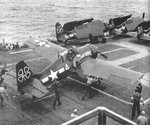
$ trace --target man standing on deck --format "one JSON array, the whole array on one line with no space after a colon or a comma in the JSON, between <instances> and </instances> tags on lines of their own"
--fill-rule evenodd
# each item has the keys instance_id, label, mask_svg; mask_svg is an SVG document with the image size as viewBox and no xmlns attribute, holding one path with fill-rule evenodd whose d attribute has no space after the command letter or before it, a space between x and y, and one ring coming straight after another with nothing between
<instances>
[{"instance_id":1,"label":"man standing on deck","mask_svg":"<svg viewBox=\"0 0 150 125\"><path fill-rule=\"evenodd\" d=\"M0 97L1 103L1 107L2 107L6 106L3 104L4 100L4 94L7 98L8 99L9 99L8 95L6 91L6 87L7 88L5 85L4 87L0 87Z\"/></svg>"},{"instance_id":2,"label":"man standing on deck","mask_svg":"<svg viewBox=\"0 0 150 125\"><path fill-rule=\"evenodd\" d=\"M4 80L4 78L0 76L0 86L1 86Z\"/></svg>"},{"instance_id":3,"label":"man standing on deck","mask_svg":"<svg viewBox=\"0 0 150 125\"><path fill-rule=\"evenodd\" d=\"M136 87L137 91L141 94L142 90L142 85L140 81L137 82L139 82L137 86Z\"/></svg>"},{"instance_id":4,"label":"man standing on deck","mask_svg":"<svg viewBox=\"0 0 150 125\"><path fill-rule=\"evenodd\" d=\"M4 66L1 70L0 75L0 86L1 86L4 80L5 79L1 76L3 75L7 72L9 71L6 69L7 65L5 63Z\"/></svg>"},{"instance_id":5,"label":"man standing on deck","mask_svg":"<svg viewBox=\"0 0 150 125\"><path fill-rule=\"evenodd\" d=\"M135 116L135 115L136 110L139 117L140 114L140 102L143 102L143 106L144 105L143 98L142 98L140 93L139 93L137 89L135 89L135 92L131 98L131 102L133 102L132 111L132 120L133 120Z\"/></svg>"},{"instance_id":6,"label":"man standing on deck","mask_svg":"<svg viewBox=\"0 0 150 125\"><path fill-rule=\"evenodd\" d=\"M142 111L140 115L138 116L137 120L137 124L140 125L148 125L148 120L146 116L145 115L145 111Z\"/></svg>"},{"instance_id":7,"label":"man standing on deck","mask_svg":"<svg viewBox=\"0 0 150 125\"><path fill-rule=\"evenodd\" d=\"M6 70L7 66L5 63L4 66L1 70L0 75L0 76L4 75L7 71L8 72L7 68Z\"/></svg>"},{"instance_id":8,"label":"man standing on deck","mask_svg":"<svg viewBox=\"0 0 150 125\"><path fill-rule=\"evenodd\" d=\"M88 94L89 94L89 98L93 97L92 96L92 91L91 87L93 82L93 77L92 79L91 75L88 75L86 85L85 92L82 98L83 101L84 99L87 95Z\"/></svg>"},{"instance_id":9,"label":"man standing on deck","mask_svg":"<svg viewBox=\"0 0 150 125\"><path fill-rule=\"evenodd\" d=\"M53 104L53 108L55 111L56 102L58 102L58 105L61 106L60 95L60 91L59 86L60 88L61 84L57 79L55 79L53 84L52 87L54 88L55 94L55 99Z\"/></svg>"},{"instance_id":10,"label":"man standing on deck","mask_svg":"<svg viewBox=\"0 0 150 125\"><path fill-rule=\"evenodd\" d=\"M71 118L75 118L78 117L78 113L77 115L78 109L75 108L72 114L71 113Z\"/></svg>"}]
</instances>

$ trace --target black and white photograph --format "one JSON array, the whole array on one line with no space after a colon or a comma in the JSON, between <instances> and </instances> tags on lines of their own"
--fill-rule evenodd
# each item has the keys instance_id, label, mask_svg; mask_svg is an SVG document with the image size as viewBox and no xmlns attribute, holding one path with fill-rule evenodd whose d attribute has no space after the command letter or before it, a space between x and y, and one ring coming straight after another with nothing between
<instances>
[{"instance_id":1,"label":"black and white photograph","mask_svg":"<svg viewBox=\"0 0 150 125\"><path fill-rule=\"evenodd\" d=\"M0 125L150 125L150 0L0 0Z\"/></svg>"}]
</instances>

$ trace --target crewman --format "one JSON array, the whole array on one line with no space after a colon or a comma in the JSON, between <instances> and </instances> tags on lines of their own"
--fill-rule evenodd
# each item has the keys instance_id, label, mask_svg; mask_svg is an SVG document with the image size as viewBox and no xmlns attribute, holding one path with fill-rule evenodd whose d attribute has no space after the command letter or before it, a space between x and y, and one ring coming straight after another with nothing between
<instances>
[{"instance_id":1,"label":"crewman","mask_svg":"<svg viewBox=\"0 0 150 125\"><path fill-rule=\"evenodd\" d=\"M4 64L4 66L1 70L0 75L1 76L3 75L7 72L9 71L5 68L7 68L7 64Z\"/></svg>"},{"instance_id":2,"label":"crewman","mask_svg":"<svg viewBox=\"0 0 150 125\"><path fill-rule=\"evenodd\" d=\"M92 91L91 87L93 82L93 79L90 74L89 74L87 78L86 86L84 96L83 94L82 100L84 100L84 99L87 95L88 94L89 94L89 98L93 97L92 96Z\"/></svg>"},{"instance_id":3,"label":"crewman","mask_svg":"<svg viewBox=\"0 0 150 125\"><path fill-rule=\"evenodd\" d=\"M78 68L80 66L80 62L81 56L80 54L77 54L73 60L73 66L74 68Z\"/></svg>"},{"instance_id":4,"label":"crewman","mask_svg":"<svg viewBox=\"0 0 150 125\"><path fill-rule=\"evenodd\" d=\"M7 65L5 63L4 66L1 70L0 75L0 86L1 86L4 80L4 78L2 76L7 72L9 71L6 69Z\"/></svg>"},{"instance_id":5,"label":"crewman","mask_svg":"<svg viewBox=\"0 0 150 125\"><path fill-rule=\"evenodd\" d=\"M109 21L109 27L114 28L115 27L114 20L111 18Z\"/></svg>"},{"instance_id":6,"label":"crewman","mask_svg":"<svg viewBox=\"0 0 150 125\"><path fill-rule=\"evenodd\" d=\"M0 86L1 86L4 80L4 78L0 76Z\"/></svg>"},{"instance_id":7,"label":"crewman","mask_svg":"<svg viewBox=\"0 0 150 125\"><path fill-rule=\"evenodd\" d=\"M138 86L137 84L136 88L139 94L140 93L141 94L143 86L142 87L142 83L138 80Z\"/></svg>"},{"instance_id":8,"label":"crewman","mask_svg":"<svg viewBox=\"0 0 150 125\"><path fill-rule=\"evenodd\" d=\"M114 21L115 20L111 19L109 21L109 34L112 34L114 31L115 26Z\"/></svg>"},{"instance_id":9,"label":"crewman","mask_svg":"<svg viewBox=\"0 0 150 125\"><path fill-rule=\"evenodd\" d=\"M93 36L91 35L93 34L89 34L89 37L90 43L95 43L96 42Z\"/></svg>"},{"instance_id":10,"label":"crewman","mask_svg":"<svg viewBox=\"0 0 150 125\"><path fill-rule=\"evenodd\" d=\"M143 27L141 26L137 28L137 38L140 39L140 37L143 33Z\"/></svg>"},{"instance_id":11,"label":"crewman","mask_svg":"<svg viewBox=\"0 0 150 125\"><path fill-rule=\"evenodd\" d=\"M72 114L71 115L72 118L74 118L78 117L77 111L79 110L75 108Z\"/></svg>"},{"instance_id":12,"label":"crewman","mask_svg":"<svg viewBox=\"0 0 150 125\"><path fill-rule=\"evenodd\" d=\"M96 88L100 87L101 81L102 83L103 78L100 78L98 75L95 79L95 84L93 86L97 87Z\"/></svg>"},{"instance_id":13,"label":"crewman","mask_svg":"<svg viewBox=\"0 0 150 125\"><path fill-rule=\"evenodd\" d=\"M145 112L144 109L138 117L137 120L137 124L140 125L148 125L148 120L146 116L145 117Z\"/></svg>"},{"instance_id":14,"label":"crewman","mask_svg":"<svg viewBox=\"0 0 150 125\"><path fill-rule=\"evenodd\" d=\"M142 88L142 84L139 80L138 82L139 82L137 86L136 87L137 91L141 94L142 90L143 86Z\"/></svg>"},{"instance_id":15,"label":"crewman","mask_svg":"<svg viewBox=\"0 0 150 125\"><path fill-rule=\"evenodd\" d=\"M54 89L55 93L55 99L53 104L53 108L55 111L56 102L58 102L59 107L61 105L60 96L60 91L59 86L60 88L61 84L57 79L55 79L53 85L52 85Z\"/></svg>"},{"instance_id":16,"label":"crewman","mask_svg":"<svg viewBox=\"0 0 150 125\"><path fill-rule=\"evenodd\" d=\"M8 95L6 91L7 86L6 88L6 86L2 87L1 85L0 90L0 95L1 103L1 107L2 107L6 106L2 103L4 103L4 94L7 98L8 99L9 99Z\"/></svg>"},{"instance_id":17,"label":"crewman","mask_svg":"<svg viewBox=\"0 0 150 125\"><path fill-rule=\"evenodd\" d=\"M139 93L137 89L135 89L135 92L131 98L131 102L133 103L132 110L132 121L134 119L136 110L137 110L138 117L140 114L140 102L143 102L143 106L144 105L143 98L142 98L140 93Z\"/></svg>"}]
</instances>

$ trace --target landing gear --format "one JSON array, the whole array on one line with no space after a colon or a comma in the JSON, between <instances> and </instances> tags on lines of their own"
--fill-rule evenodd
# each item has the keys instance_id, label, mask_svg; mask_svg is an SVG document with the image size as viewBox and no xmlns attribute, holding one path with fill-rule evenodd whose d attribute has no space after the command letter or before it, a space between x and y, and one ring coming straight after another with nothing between
<instances>
[{"instance_id":1,"label":"landing gear","mask_svg":"<svg viewBox=\"0 0 150 125\"><path fill-rule=\"evenodd\" d=\"M102 37L103 36L100 36L96 37L89 37L90 41L91 44L100 43L106 43L107 42L106 38Z\"/></svg>"},{"instance_id":2,"label":"landing gear","mask_svg":"<svg viewBox=\"0 0 150 125\"><path fill-rule=\"evenodd\" d=\"M102 43L106 43L107 42L106 38L103 37L102 39Z\"/></svg>"}]
</instances>

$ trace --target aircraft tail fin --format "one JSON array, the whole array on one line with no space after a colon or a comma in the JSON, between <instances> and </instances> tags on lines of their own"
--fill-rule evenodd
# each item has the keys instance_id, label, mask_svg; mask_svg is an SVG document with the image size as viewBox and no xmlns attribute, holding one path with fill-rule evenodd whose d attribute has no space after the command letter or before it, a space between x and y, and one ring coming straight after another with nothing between
<instances>
[{"instance_id":1,"label":"aircraft tail fin","mask_svg":"<svg viewBox=\"0 0 150 125\"><path fill-rule=\"evenodd\" d=\"M28 66L24 61L20 61L20 62L16 64L16 73L17 85L18 91L21 91L23 87L25 87L32 79L33 72L32 72Z\"/></svg>"},{"instance_id":2,"label":"aircraft tail fin","mask_svg":"<svg viewBox=\"0 0 150 125\"><path fill-rule=\"evenodd\" d=\"M58 21L55 25L56 38L58 39L61 34L63 33L63 27L62 26Z\"/></svg>"}]
</instances>

